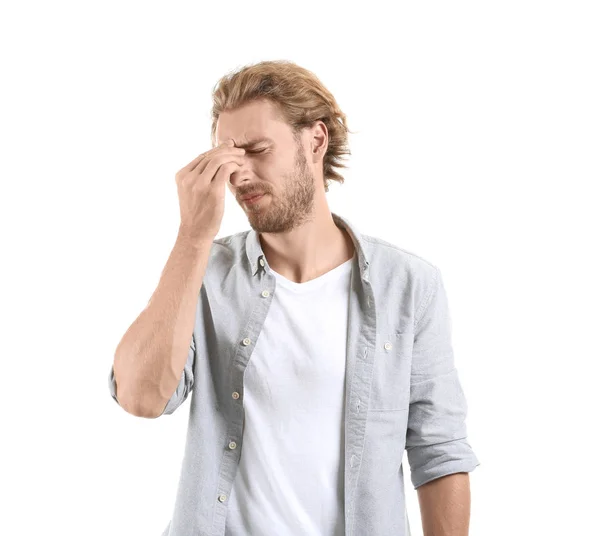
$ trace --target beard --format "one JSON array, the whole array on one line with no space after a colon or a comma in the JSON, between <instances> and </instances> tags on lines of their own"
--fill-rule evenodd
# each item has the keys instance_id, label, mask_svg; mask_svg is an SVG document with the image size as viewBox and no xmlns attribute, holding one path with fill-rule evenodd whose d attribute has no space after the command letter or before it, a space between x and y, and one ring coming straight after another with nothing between
<instances>
[{"instance_id":1,"label":"beard","mask_svg":"<svg viewBox=\"0 0 600 536\"><path fill-rule=\"evenodd\" d=\"M312 215L314 203L315 185L314 176L310 170L304 154L302 145L298 144L293 172L284 175L284 183L281 196L276 198L266 191L270 195L269 205L264 208L259 207L262 200L255 205L247 205L247 215L250 226L258 233L283 233L288 232L308 221Z\"/></svg>"}]
</instances>

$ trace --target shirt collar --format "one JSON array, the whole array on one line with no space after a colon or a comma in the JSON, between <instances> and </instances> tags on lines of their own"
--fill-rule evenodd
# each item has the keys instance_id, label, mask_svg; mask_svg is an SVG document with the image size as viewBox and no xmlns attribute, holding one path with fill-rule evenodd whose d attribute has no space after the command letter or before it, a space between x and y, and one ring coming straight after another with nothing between
<instances>
[{"instance_id":1,"label":"shirt collar","mask_svg":"<svg viewBox=\"0 0 600 536\"><path fill-rule=\"evenodd\" d=\"M332 216L335 224L347 230L354 243L359 268L362 279L368 280L369 257L367 245L358 229L346 218L332 212ZM249 263L252 275L255 276L260 272L265 270L268 265L266 257L263 252L258 233L251 228L246 237L246 253Z\"/></svg>"}]
</instances>

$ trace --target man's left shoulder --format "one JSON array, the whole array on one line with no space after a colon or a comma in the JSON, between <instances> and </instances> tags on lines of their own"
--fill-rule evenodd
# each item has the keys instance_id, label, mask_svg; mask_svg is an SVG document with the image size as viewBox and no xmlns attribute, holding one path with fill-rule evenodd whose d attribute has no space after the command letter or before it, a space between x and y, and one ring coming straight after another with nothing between
<instances>
[{"instance_id":1,"label":"man's left shoulder","mask_svg":"<svg viewBox=\"0 0 600 536\"><path fill-rule=\"evenodd\" d=\"M363 235L362 237L369 249L369 254L372 266L378 266L387 270L399 271L404 271L408 275L415 277L422 277L429 281L434 276L437 268L431 261L411 251L381 238L370 235Z\"/></svg>"}]
</instances>

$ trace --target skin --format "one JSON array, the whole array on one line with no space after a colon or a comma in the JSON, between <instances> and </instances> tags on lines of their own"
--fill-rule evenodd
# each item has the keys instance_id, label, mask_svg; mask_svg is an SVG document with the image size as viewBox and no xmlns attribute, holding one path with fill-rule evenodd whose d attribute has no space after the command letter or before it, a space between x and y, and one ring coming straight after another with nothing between
<instances>
[{"instance_id":1,"label":"skin","mask_svg":"<svg viewBox=\"0 0 600 536\"><path fill-rule=\"evenodd\" d=\"M232 138L236 147L246 148L246 152L241 158L243 162L229 177L228 187L247 216L250 225L259 235L262 247L270 267L285 277L299 284L320 276L351 258L354 253L354 245L348 233L335 225L327 202L323 178L323 160L328 144L328 132L325 124L320 121L302 131L300 142L295 141L291 127L276 115L276 105L267 100L254 101L234 110L223 112L217 121L216 136L218 145ZM250 205L240 198L254 192L266 194L256 203ZM268 138L272 140L251 144L257 138Z\"/></svg>"},{"instance_id":2,"label":"skin","mask_svg":"<svg viewBox=\"0 0 600 536\"><path fill-rule=\"evenodd\" d=\"M424 536L468 536L470 520L470 484L469 473L465 472L447 475L431 481L417 488Z\"/></svg>"}]
</instances>

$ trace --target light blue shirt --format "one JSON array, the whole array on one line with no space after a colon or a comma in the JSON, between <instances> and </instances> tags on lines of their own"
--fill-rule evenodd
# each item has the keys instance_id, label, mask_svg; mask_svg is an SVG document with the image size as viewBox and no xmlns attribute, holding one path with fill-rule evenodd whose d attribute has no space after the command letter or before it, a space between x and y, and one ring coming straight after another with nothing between
<instances>
[{"instance_id":1,"label":"light blue shirt","mask_svg":"<svg viewBox=\"0 0 600 536\"><path fill-rule=\"evenodd\" d=\"M414 489L443 475L471 471L480 464L467 440L466 422L467 404L454 363L448 302L439 268L418 256L378 238L363 235L345 218L333 213L335 224L349 232L355 247L349 302L345 397L344 514L347 536L385 535L411 536L406 510L402 457L406 449ZM275 277L268 264L257 233L250 230L214 240L197 304L195 324L188 357L179 385L162 413L171 415L192 392L187 438L173 515L162 536L224 536L228 504L243 446L244 403L244 373L277 289ZM117 401L113 369L108 377L111 396Z\"/></svg>"}]
</instances>

